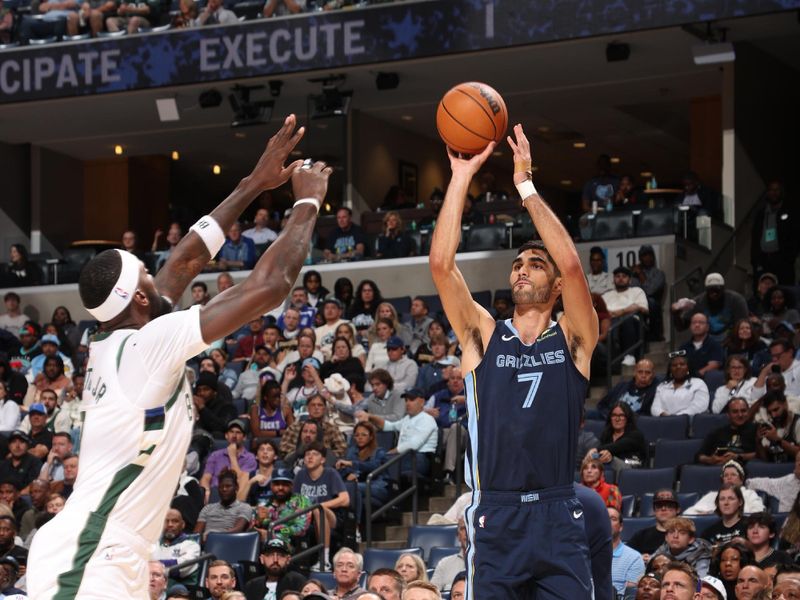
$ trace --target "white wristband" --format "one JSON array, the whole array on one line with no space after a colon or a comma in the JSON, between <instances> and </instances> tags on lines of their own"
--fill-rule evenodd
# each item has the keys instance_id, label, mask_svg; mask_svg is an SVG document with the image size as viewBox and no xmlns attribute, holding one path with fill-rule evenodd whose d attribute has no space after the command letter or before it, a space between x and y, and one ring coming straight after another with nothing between
<instances>
[{"instance_id":1,"label":"white wristband","mask_svg":"<svg viewBox=\"0 0 800 600\"><path fill-rule=\"evenodd\" d=\"M225 235L219 225L214 218L209 215L205 215L189 228L200 236L207 248L212 258L215 257L225 242Z\"/></svg>"},{"instance_id":2,"label":"white wristband","mask_svg":"<svg viewBox=\"0 0 800 600\"><path fill-rule=\"evenodd\" d=\"M321 205L320 201L315 198L309 197L310 198L305 198L297 200L292 207L295 207L301 204L313 204L318 212L319 212Z\"/></svg>"},{"instance_id":3,"label":"white wristband","mask_svg":"<svg viewBox=\"0 0 800 600\"><path fill-rule=\"evenodd\" d=\"M516 187L520 196L523 201L527 198L533 195L537 195L538 193L533 183L530 179L526 179L526 180L516 185Z\"/></svg>"}]
</instances>

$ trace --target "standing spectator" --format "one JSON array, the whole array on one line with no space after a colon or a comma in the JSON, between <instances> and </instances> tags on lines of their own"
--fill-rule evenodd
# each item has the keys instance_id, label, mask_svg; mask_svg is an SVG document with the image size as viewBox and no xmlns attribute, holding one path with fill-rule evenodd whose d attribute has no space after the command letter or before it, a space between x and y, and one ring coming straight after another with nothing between
<instances>
[{"instance_id":1,"label":"standing spectator","mask_svg":"<svg viewBox=\"0 0 800 600\"><path fill-rule=\"evenodd\" d=\"M719 194L701 183L697 174L690 171L683 176L683 194L676 199L677 205L691 207L703 213L708 214L716 218L723 218L720 202Z\"/></svg>"},{"instance_id":2,"label":"standing spectator","mask_svg":"<svg viewBox=\"0 0 800 600\"><path fill-rule=\"evenodd\" d=\"M789 410L786 396L777 391L770 391L758 401L769 415L769 421L758 423L756 450L757 454L760 459L772 462L790 462L799 454L800 446L800 415L796 414Z\"/></svg>"},{"instance_id":3,"label":"standing spectator","mask_svg":"<svg viewBox=\"0 0 800 600\"><path fill-rule=\"evenodd\" d=\"M754 553L755 565L762 569L781 564L791 564L792 560L787 553L773 548L773 541L777 534L777 530L775 521L769 512L761 512L750 515L746 521L746 537L750 547Z\"/></svg>"},{"instance_id":4,"label":"standing spectator","mask_svg":"<svg viewBox=\"0 0 800 600\"><path fill-rule=\"evenodd\" d=\"M410 308L410 316L408 323L411 330L412 338L409 346L412 354L416 354L420 346L430 344L430 335L429 328L433 320L429 315L429 309L427 304L424 299L418 296L413 299Z\"/></svg>"},{"instance_id":5,"label":"standing spectator","mask_svg":"<svg viewBox=\"0 0 800 600\"><path fill-rule=\"evenodd\" d=\"M598 157L596 162L597 174L588 181L583 187L581 208L584 213L592 211L594 207L604 209L608 204L612 204L620 183L619 178L611 173L611 161L609 155L603 154Z\"/></svg>"},{"instance_id":6,"label":"standing spectator","mask_svg":"<svg viewBox=\"0 0 800 600\"><path fill-rule=\"evenodd\" d=\"M5 287L15 287L37 285L41 282L41 272L37 265L33 264L29 261L27 248L21 244L11 244L9 252L10 260L6 267L6 278ZM49 7L57 5L55 2L43 2L39 5L45 15L49 14L55 16L58 10L49 11ZM19 35L21 39L28 39L22 37L25 35L31 35L25 32L24 25L30 19L32 24L36 22L30 17L25 17L19 31ZM71 3L75 4L75 0L66 0L65 4ZM32 10L36 12L36 7L32 6ZM46 18L43 22L47 22Z\"/></svg>"},{"instance_id":7,"label":"standing spectator","mask_svg":"<svg viewBox=\"0 0 800 600\"><path fill-rule=\"evenodd\" d=\"M719 371L723 362L723 351L720 343L709 336L708 318L702 313L695 313L691 318L690 325L691 339L681 346L680 350L684 350L689 369L690 376L704 379L711 386L708 376L714 379L714 389L723 381L722 372L711 375L713 371Z\"/></svg>"},{"instance_id":8,"label":"standing spectator","mask_svg":"<svg viewBox=\"0 0 800 600\"><path fill-rule=\"evenodd\" d=\"M248 581L245 588L245 595L248 600L262 600L266 598L283 598L286 591L291 590L299 590L305 583L306 579L300 573L290 570L291 552L291 545L284 540L279 538L269 539L264 545L259 556L259 560L265 571L265 575Z\"/></svg>"},{"instance_id":9,"label":"standing spectator","mask_svg":"<svg viewBox=\"0 0 800 600\"><path fill-rule=\"evenodd\" d=\"M688 363L683 352L679 351L670 355L669 372L669 378L658 385L651 410L652 416L663 416L685 414L692 415L707 412L709 401L708 387L701 379L690 377Z\"/></svg>"},{"instance_id":10,"label":"standing spectator","mask_svg":"<svg viewBox=\"0 0 800 600\"><path fill-rule=\"evenodd\" d=\"M222 532L233 533L244 532L249 528L252 517L252 507L236 499L237 491L237 476L233 471L227 470L220 473L218 480L219 502L207 504L201 511L194 529L194 533L201 534L204 540L210 532Z\"/></svg>"},{"instance_id":11,"label":"standing spectator","mask_svg":"<svg viewBox=\"0 0 800 600\"><path fill-rule=\"evenodd\" d=\"M256 515L254 527L265 541L269 536L269 527L274 523L312 506L312 501L307 497L293 491L293 485L294 477L291 469L280 468L275 470L273 475L268 484L269 495L259 498L256 504ZM271 531L274 538L279 539L290 545L294 539L299 538L305 535L311 523L312 514L307 512L279 525L275 525Z\"/></svg>"},{"instance_id":12,"label":"standing spectator","mask_svg":"<svg viewBox=\"0 0 800 600\"><path fill-rule=\"evenodd\" d=\"M590 293L601 295L614 289L614 283L612 275L607 271L605 254L601 247L595 246L590 249L590 253L589 260L590 270L586 275L589 286Z\"/></svg>"},{"instance_id":13,"label":"standing spectator","mask_svg":"<svg viewBox=\"0 0 800 600\"><path fill-rule=\"evenodd\" d=\"M693 299L683 298L672 304L671 310L676 327L679 331L686 329L693 314L700 312L707 316L709 324L709 334L721 342L736 322L748 316L748 312L746 300L740 293L725 288L725 281L722 275L718 273L709 273L705 279L705 291Z\"/></svg>"},{"instance_id":14,"label":"standing spectator","mask_svg":"<svg viewBox=\"0 0 800 600\"><path fill-rule=\"evenodd\" d=\"M606 421L606 425L600 437L601 444L596 448L590 449L590 454L598 453L600 462L613 468L616 473L627 468L637 468L643 465L646 455L646 444L644 436L637 428L635 414L629 405L625 402L618 402L612 406Z\"/></svg>"},{"instance_id":15,"label":"standing spectator","mask_svg":"<svg viewBox=\"0 0 800 600\"><path fill-rule=\"evenodd\" d=\"M253 268L256 258L255 245L251 239L241 235L241 226L238 222L234 222L229 229L227 238L217 256L217 265L220 270L248 270ZM210 19L215 15L223 15L215 17L219 19L227 19L228 14L233 16L233 22L239 22L234 13L222 7L222 0L210 0L198 19L202 25L208 22L204 19ZM228 24L218 19L214 24Z\"/></svg>"},{"instance_id":16,"label":"standing spectator","mask_svg":"<svg viewBox=\"0 0 800 600\"><path fill-rule=\"evenodd\" d=\"M376 247L375 258L399 258L416 255L416 246L414 240L405 233L402 219L398 213L392 210L386 213L383 219L383 226L382 231L376 241Z\"/></svg>"},{"instance_id":17,"label":"standing spectator","mask_svg":"<svg viewBox=\"0 0 800 600\"><path fill-rule=\"evenodd\" d=\"M263 9L263 17L284 16L291 15L300 13L306 11L306 4L307 0L267 0Z\"/></svg>"},{"instance_id":18,"label":"standing spectator","mask_svg":"<svg viewBox=\"0 0 800 600\"><path fill-rule=\"evenodd\" d=\"M617 508L608 507L607 511L611 524L613 552L612 557L612 579L614 587L618 595L624 595L629 588L635 588L640 578L644 575L645 567L641 554L621 541L621 534L623 527L623 516Z\"/></svg>"},{"instance_id":19,"label":"standing spectator","mask_svg":"<svg viewBox=\"0 0 800 600\"><path fill-rule=\"evenodd\" d=\"M581 484L593 490L599 494L607 506L621 510L622 504L622 497L618 487L614 484L610 484L605 481L604 470L603 466L598 457L588 456L583 460L581 471Z\"/></svg>"},{"instance_id":20,"label":"standing spectator","mask_svg":"<svg viewBox=\"0 0 800 600\"><path fill-rule=\"evenodd\" d=\"M399 394L414 386L416 382L419 370L418 364L406 356L406 350L403 340L397 336L391 336L386 343L386 348L388 359L385 368L393 378L395 388Z\"/></svg>"},{"instance_id":21,"label":"standing spectator","mask_svg":"<svg viewBox=\"0 0 800 600\"><path fill-rule=\"evenodd\" d=\"M336 213L337 226L329 235L327 246L324 250L324 256L326 260L335 262L361 260L365 253L365 236L361 228L352 222L352 210L347 207L340 207Z\"/></svg>"},{"instance_id":22,"label":"standing spectator","mask_svg":"<svg viewBox=\"0 0 800 600\"><path fill-rule=\"evenodd\" d=\"M754 329L749 319L741 319L736 322L723 343L723 350L728 357L735 355L743 356L751 364L757 354L767 349L767 346L758 333Z\"/></svg>"},{"instance_id":23,"label":"standing spectator","mask_svg":"<svg viewBox=\"0 0 800 600\"><path fill-rule=\"evenodd\" d=\"M795 279L794 263L798 253L798 221L792 205L786 201L783 185L777 179L769 182L766 191L762 197L762 205L754 215L751 236L751 260L754 276L758 277L765 272L774 273L783 285L794 285Z\"/></svg>"},{"instance_id":24,"label":"standing spectator","mask_svg":"<svg viewBox=\"0 0 800 600\"><path fill-rule=\"evenodd\" d=\"M784 379L786 395L796 397L800 396L800 359L795 359L795 347L792 341L784 339L775 339L769 346L770 362L761 369L756 382L753 387L752 393L757 399L767 392L766 381L768 376L778 370Z\"/></svg>"},{"instance_id":25,"label":"standing spectator","mask_svg":"<svg viewBox=\"0 0 800 600\"><path fill-rule=\"evenodd\" d=\"M732 485L740 487L744 500L744 513L749 514L765 510L762 499L754 490L747 488L744 484L746 479L744 467L737 460L730 460L722 466L721 475L721 481L723 485ZM684 515L705 515L714 513L716 510L716 502L717 492L711 491L703 496L693 505L683 512Z\"/></svg>"},{"instance_id":26,"label":"standing spectator","mask_svg":"<svg viewBox=\"0 0 800 600\"><path fill-rule=\"evenodd\" d=\"M652 361L645 358L637 361L633 378L628 381L621 381L610 390L598 403L596 410L589 417L606 419L611 406L618 402L625 402L637 414L649 415L655 395L658 383L655 376L655 368Z\"/></svg>"},{"instance_id":27,"label":"standing spectator","mask_svg":"<svg viewBox=\"0 0 800 600\"><path fill-rule=\"evenodd\" d=\"M743 462L753 459L756 455L756 425L748 418L749 408L747 401L743 398L735 397L727 403L725 411L728 417L729 423L709 433L705 438L698 454L697 461L703 464L716 465L727 463L732 460Z\"/></svg>"},{"instance_id":28,"label":"standing spectator","mask_svg":"<svg viewBox=\"0 0 800 600\"><path fill-rule=\"evenodd\" d=\"M265 246L277 239L277 233L268 227L269 219L269 214L266 208L259 208L256 212L254 218L254 226L242 232L242 236L251 239L255 245L261 246Z\"/></svg>"},{"instance_id":29,"label":"standing spectator","mask_svg":"<svg viewBox=\"0 0 800 600\"><path fill-rule=\"evenodd\" d=\"M717 414L724 412L729 402L734 398L743 398L750 406L755 400L752 391L757 379L750 376L750 367L746 357L739 355L730 355L725 363L724 373L725 385L720 385L715 391L712 403L712 413Z\"/></svg>"},{"instance_id":30,"label":"standing spectator","mask_svg":"<svg viewBox=\"0 0 800 600\"><path fill-rule=\"evenodd\" d=\"M353 321L358 317L363 315L368 320L367 327L371 327L375 321L378 306L383 300L382 294L373 280L362 280L357 287L355 295L349 311L347 314L347 318Z\"/></svg>"},{"instance_id":31,"label":"standing spectator","mask_svg":"<svg viewBox=\"0 0 800 600\"><path fill-rule=\"evenodd\" d=\"M626 267L621 266L614 269L614 289L603 294L602 298L612 319L612 325L620 322L629 315L638 315L634 318L626 320L619 326L619 330L617 343L620 350L626 351L640 339L641 331L644 324L640 319L647 316L649 311L647 298L643 290L638 287L630 287L631 271ZM634 366L636 362L636 357L628 352L623 359L622 364L626 366ZM634 351L638 354L641 349Z\"/></svg>"},{"instance_id":32,"label":"standing spectator","mask_svg":"<svg viewBox=\"0 0 800 600\"><path fill-rule=\"evenodd\" d=\"M654 552L665 542L666 524L678 515L680 508L675 492L671 489L656 490L653 501L653 509L656 522L653 526L641 529L635 533L629 541L628 545L641 553L645 562L649 562Z\"/></svg>"},{"instance_id":33,"label":"standing spectator","mask_svg":"<svg viewBox=\"0 0 800 600\"><path fill-rule=\"evenodd\" d=\"M716 508L715 512L720 518L717 522L713 523L701 533L701 537L709 542L716 548L736 538L742 538L746 533L743 520L744 508L744 500L741 487L731 484L723 484L717 494L715 501Z\"/></svg>"},{"instance_id":34,"label":"standing spectator","mask_svg":"<svg viewBox=\"0 0 800 600\"><path fill-rule=\"evenodd\" d=\"M664 544L657 550L655 554L663 554L671 560L684 562L694 569L701 578L708 574L711 556L711 550L707 541L696 537L696 530L694 522L690 519L683 517L676 517L665 523L666 535Z\"/></svg>"},{"instance_id":35,"label":"standing spectator","mask_svg":"<svg viewBox=\"0 0 800 600\"><path fill-rule=\"evenodd\" d=\"M307 270L303 276L303 286L307 293L308 304L315 308L330 294L329 290L322 285L321 274L315 270ZM342 309L344 309L344 304L337 298L340 301Z\"/></svg>"},{"instance_id":36,"label":"standing spectator","mask_svg":"<svg viewBox=\"0 0 800 600\"><path fill-rule=\"evenodd\" d=\"M185 520L181 512L175 508L170 508L165 517L161 538L152 555L152 559L160 561L166 567L172 567L180 563L187 562L199 557L201 552L200 545L195 537L187 534ZM173 582L193 584L197 578L198 564L182 567L178 572L173 572L170 578Z\"/></svg>"},{"instance_id":37,"label":"standing spectator","mask_svg":"<svg viewBox=\"0 0 800 600\"><path fill-rule=\"evenodd\" d=\"M15 292L11 291L5 294L4 299L4 304L6 311L3 315L0 315L0 328L16 338L20 330L30 318L20 310L21 297Z\"/></svg>"}]
</instances>

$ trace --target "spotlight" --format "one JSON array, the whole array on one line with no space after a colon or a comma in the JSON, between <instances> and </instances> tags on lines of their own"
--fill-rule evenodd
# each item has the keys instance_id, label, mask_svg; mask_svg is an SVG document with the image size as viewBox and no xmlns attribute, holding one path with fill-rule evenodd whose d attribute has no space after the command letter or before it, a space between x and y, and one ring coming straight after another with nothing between
<instances>
[{"instance_id":1,"label":"spotlight","mask_svg":"<svg viewBox=\"0 0 800 600\"><path fill-rule=\"evenodd\" d=\"M607 62L616 62L629 60L630 52L630 48L629 44L621 42L610 42L606 48L606 56Z\"/></svg>"},{"instance_id":2,"label":"spotlight","mask_svg":"<svg viewBox=\"0 0 800 600\"><path fill-rule=\"evenodd\" d=\"M251 91L262 90L265 86L250 86L236 85L232 89L228 97L229 102L234 114L234 119L231 124L232 128L264 124L269 123L274 105L274 100L267 100L251 101Z\"/></svg>"},{"instance_id":3,"label":"spotlight","mask_svg":"<svg viewBox=\"0 0 800 600\"><path fill-rule=\"evenodd\" d=\"M211 108L218 107L222 102L222 96L220 92L215 89L204 90L199 96L197 101L202 108Z\"/></svg>"},{"instance_id":4,"label":"spotlight","mask_svg":"<svg viewBox=\"0 0 800 600\"><path fill-rule=\"evenodd\" d=\"M701 45L696 45L692 47L693 62L697 65L717 64L731 62L735 61L735 53L733 44L729 42L723 42L721 43L709 43Z\"/></svg>"},{"instance_id":5,"label":"spotlight","mask_svg":"<svg viewBox=\"0 0 800 600\"><path fill-rule=\"evenodd\" d=\"M177 150L173 150L171 153L171 157L173 161L177 161L180 159L180 155L178 151Z\"/></svg>"},{"instance_id":6,"label":"spotlight","mask_svg":"<svg viewBox=\"0 0 800 600\"><path fill-rule=\"evenodd\" d=\"M123 154L123 147L120 145L115 145L114 147L114 151L115 155L119 156Z\"/></svg>"},{"instance_id":7,"label":"spotlight","mask_svg":"<svg viewBox=\"0 0 800 600\"><path fill-rule=\"evenodd\" d=\"M378 90L387 90L396 89L399 84L399 77L397 73L379 72L376 77L376 86Z\"/></svg>"},{"instance_id":8,"label":"spotlight","mask_svg":"<svg viewBox=\"0 0 800 600\"><path fill-rule=\"evenodd\" d=\"M270 94L274 99L280 96L283 85L283 82L280 80L273 80L268 82Z\"/></svg>"}]
</instances>

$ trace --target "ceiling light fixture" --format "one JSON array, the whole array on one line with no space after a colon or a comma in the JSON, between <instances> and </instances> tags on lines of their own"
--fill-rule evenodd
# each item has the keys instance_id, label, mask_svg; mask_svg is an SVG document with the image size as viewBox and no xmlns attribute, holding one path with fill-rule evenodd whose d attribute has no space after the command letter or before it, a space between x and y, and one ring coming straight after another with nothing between
<instances>
[{"instance_id":1,"label":"ceiling light fixture","mask_svg":"<svg viewBox=\"0 0 800 600\"><path fill-rule=\"evenodd\" d=\"M114 153L119 156L123 154L124 150L122 146L120 145L115 145L114 148Z\"/></svg>"},{"instance_id":2,"label":"ceiling light fixture","mask_svg":"<svg viewBox=\"0 0 800 600\"><path fill-rule=\"evenodd\" d=\"M215 175L220 175L221 173L221 166L217 164L214 164L212 167L212 173Z\"/></svg>"},{"instance_id":3,"label":"ceiling light fixture","mask_svg":"<svg viewBox=\"0 0 800 600\"><path fill-rule=\"evenodd\" d=\"M577 149L584 149L587 147L587 143L584 141L573 142L573 147Z\"/></svg>"},{"instance_id":4,"label":"ceiling light fixture","mask_svg":"<svg viewBox=\"0 0 800 600\"><path fill-rule=\"evenodd\" d=\"M619 164L621 161L620 157L613 156L611 157L610 158L610 162L613 164Z\"/></svg>"},{"instance_id":5,"label":"ceiling light fixture","mask_svg":"<svg viewBox=\"0 0 800 600\"><path fill-rule=\"evenodd\" d=\"M177 150L173 150L171 153L171 157L173 161L176 161L180 159L180 156L178 151Z\"/></svg>"},{"instance_id":6,"label":"ceiling light fixture","mask_svg":"<svg viewBox=\"0 0 800 600\"><path fill-rule=\"evenodd\" d=\"M568 179L565 179L560 181L560 183L565 186L569 186L572 185L572 180Z\"/></svg>"}]
</instances>

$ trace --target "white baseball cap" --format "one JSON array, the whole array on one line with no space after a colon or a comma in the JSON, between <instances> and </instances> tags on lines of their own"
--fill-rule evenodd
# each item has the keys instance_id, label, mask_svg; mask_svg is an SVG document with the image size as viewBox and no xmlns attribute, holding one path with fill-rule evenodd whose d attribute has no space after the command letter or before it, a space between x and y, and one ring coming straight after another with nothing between
<instances>
[{"instance_id":1,"label":"white baseball cap","mask_svg":"<svg viewBox=\"0 0 800 600\"><path fill-rule=\"evenodd\" d=\"M719 579L713 576L707 575L701 579L701 585L706 585L713 589L717 593L719 598L723 600L728 600L726 590L723 582Z\"/></svg>"},{"instance_id":2,"label":"white baseball cap","mask_svg":"<svg viewBox=\"0 0 800 600\"><path fill-rule=\"evenodd\" d=\"M705 279L705 287L725 287L725 281L723 277L720 273L709 273Z\"/></svg>"}]
</instances>

